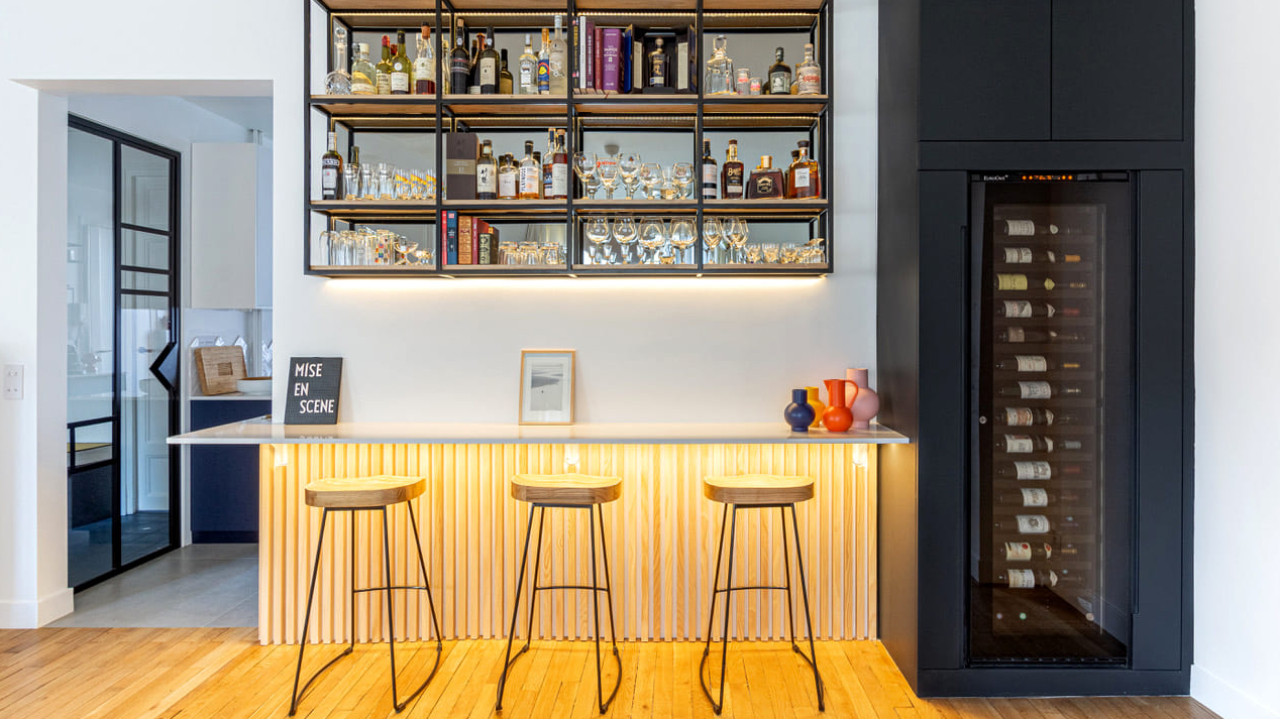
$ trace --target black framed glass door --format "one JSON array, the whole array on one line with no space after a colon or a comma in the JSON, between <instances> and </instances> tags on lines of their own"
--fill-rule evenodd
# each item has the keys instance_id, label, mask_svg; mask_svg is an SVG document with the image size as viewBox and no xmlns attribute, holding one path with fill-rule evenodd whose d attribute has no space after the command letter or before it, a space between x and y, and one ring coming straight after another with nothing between
<instances>
[{"instance_id":1,"label":"black framed glass door","mask_svg":"<svg viewBox=\"0 0 1280 720\"><path fill-rule=\"evenodd\" d=\"M83 588L179 545L179 472L177 452L166 445L165 439L178 431L178 278L179 155L174 151L79 117L68 117L68 465L69 585Z\"/></svg>"}]
</instances>

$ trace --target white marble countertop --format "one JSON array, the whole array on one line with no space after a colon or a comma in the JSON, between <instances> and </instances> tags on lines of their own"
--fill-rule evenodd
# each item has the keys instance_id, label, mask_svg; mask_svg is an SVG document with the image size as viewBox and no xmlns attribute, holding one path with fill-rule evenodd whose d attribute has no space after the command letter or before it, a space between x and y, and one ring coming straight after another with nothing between
<instances>
[{"instance_id":1,"label":"white marble countertop","mask_svg":"<svg viewBox=\"0 0 1280 720\"><path fill-rule=\"evenodd\" d=\"M559 426L523 426L512 423L381 423L345 422L332 425L288 425L273 423L265 416L170 437L167 443L181 445L327 444L331 443L536 444L580 443L595 444L792 444L819 443L852 444L908 444L909 438L881 425L873 424L870 429L836 433L820 429L793 434L784 422L770 423L583 423Z\"/></svg>"}]
</instances>

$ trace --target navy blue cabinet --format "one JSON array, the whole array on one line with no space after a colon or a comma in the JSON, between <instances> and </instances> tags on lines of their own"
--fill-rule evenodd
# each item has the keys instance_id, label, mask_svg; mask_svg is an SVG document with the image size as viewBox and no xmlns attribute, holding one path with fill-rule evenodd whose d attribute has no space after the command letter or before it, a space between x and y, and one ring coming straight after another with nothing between
<instances>
[{"instance_id":1,"label":"navy blue cabinet","mask_svg":"<svg viewBox=\"0 0 1280 720\"><path fill-rule=\"evenodd\" d=\"M257 446L214 446L191 447L190 499L192 540L196 543L225 543L258 542L258 521L259 455ZM271 412L271 400L229 399L225 400L203 399L191 402L191 430L197 430L265 415Z\"/></svg>"}]
</instances>

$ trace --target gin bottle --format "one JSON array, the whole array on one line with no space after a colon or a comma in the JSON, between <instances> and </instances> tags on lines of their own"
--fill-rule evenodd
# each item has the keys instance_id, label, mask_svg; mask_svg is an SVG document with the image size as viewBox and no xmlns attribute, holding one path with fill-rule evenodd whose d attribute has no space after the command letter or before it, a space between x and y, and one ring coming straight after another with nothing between
<instances>
[{"instance_id":1,"label":"gin bottle","mask_svg":"<svg viewBox=\"0 0 1280 720\"><path fill-rule=\"evenodd\" d=\"M358 43L356 47L355 61L352 66L351 83L351 90L352 94L371 95L377 93L376 82L376 69L369 59L369 46L365 43Z\"/></svg>"},{"instance_id":2,"label":"gin bottle","mask_svg":"<svg viewBox=\"0 0 1280 720\"><path fill-rule=\"evenodd\" d=\"M351 82L351 77L348 72L347 37L347 30L341 26L335 26L333 35L334 47L334 69L326 75L325 85L327 93L333 95L345 95L352 93Z\"/></svg>"},{"instance_id":3,"label":"gin bottle","mask_svg":"<svg viewBox=\"0 0 1280 720\"><path fill-rule=\"evenodd\" d=\"M715 37L712 57L707 61L704 86L705 95L735 94L736 92L733 61L726 54L727 39L723 34Z\"/></svg>"}]
</instances>

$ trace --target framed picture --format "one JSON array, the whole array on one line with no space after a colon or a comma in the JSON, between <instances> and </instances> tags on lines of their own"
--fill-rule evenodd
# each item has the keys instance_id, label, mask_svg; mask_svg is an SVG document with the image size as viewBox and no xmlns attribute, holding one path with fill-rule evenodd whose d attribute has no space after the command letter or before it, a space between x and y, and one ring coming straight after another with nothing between
<instances>
[{"instance_id":1,"label":"framed picture","mask_svg":"<svg viewBox=\"0 0 1280 720\"><path fill-rule=\"evenodd\" d=\"M575 350L523 350L521 357L519 420L520 425L543 425L570 424L574 422Z\"/></svg>"}]
</instances>

